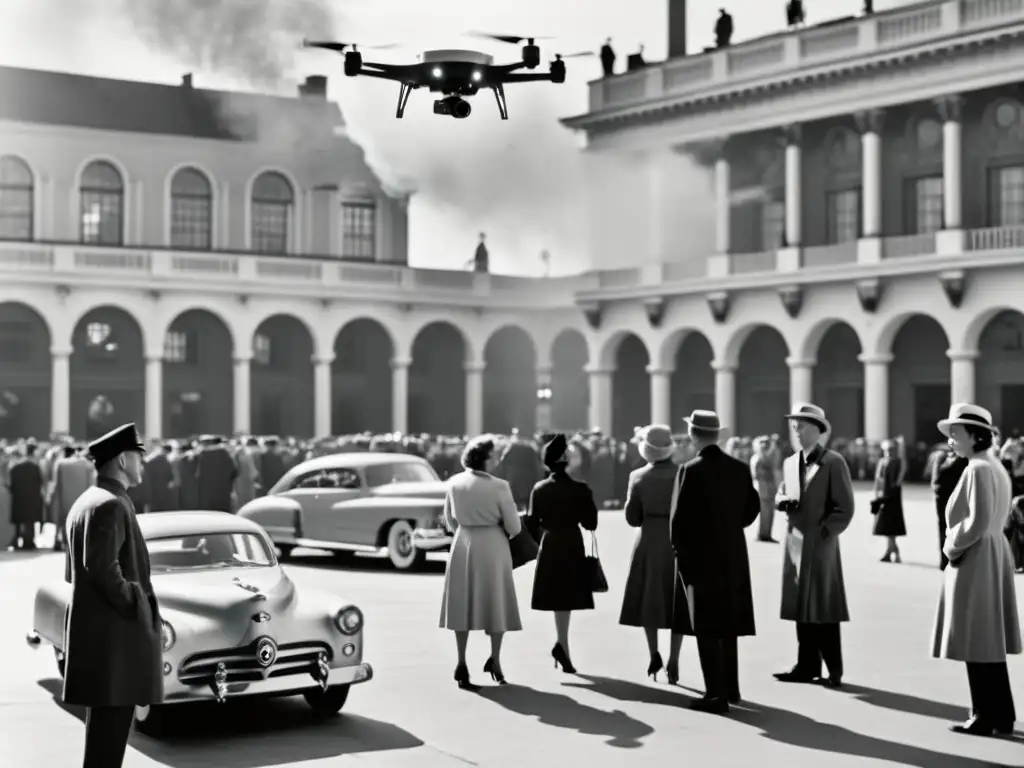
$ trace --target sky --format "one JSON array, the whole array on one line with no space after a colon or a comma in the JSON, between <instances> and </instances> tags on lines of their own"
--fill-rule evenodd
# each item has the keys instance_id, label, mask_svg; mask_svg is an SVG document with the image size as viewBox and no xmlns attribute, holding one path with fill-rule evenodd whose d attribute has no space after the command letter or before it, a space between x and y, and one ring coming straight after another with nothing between
<instances>
[{"instance_id":1,"label":"sky","mask_svg":"<svg viewBox=\"0 0 1024 768\"><path fill-rule=\"evenodd\" d=\"M374 169L387 184L416 189L410 208L410 264L424 267L460 269L472 255L480 232L487 232L492 271L507 274L543 275L542 251L549 252L551 274L575 273L587 269L587 214L581 193L587 159L578 138L557 119L587 111L587 82L601 75L597 58L570 59L566 84L519 84L507 87L510 120L501 121L489 92L475 96L473 116L463 122L432 114L432 95L413 92L403 120L394 118L398 84L366 78L343 78L341 57L325 52L299 50L296 43L305 36L371 44L400 44L374 55L381 61L401 63L431 48L471 48L514 62L520 48L463 36L470 31L551 37L541 43L543 56L597 49L609 35L621 58L643 46L647 62L663 59L667 49L667 0L515 0L133 0L0 0L0 65L67 71L97 76L177 83L185 72L194 72L196 87L294 92L295 83L314 73L329 75L329 97L340 104L351 138L361 145ZM690 0L687 49L694 52L712 44L718 7L726 7L735 19L734 42L779 31L785 26L784 0ZM863 0L805 0L807 24L859 13ZM878 0L875 11L908 4L908 0ZM692 187L702 195L707 180L699 179Z\"/></svg>"}]
</instances>

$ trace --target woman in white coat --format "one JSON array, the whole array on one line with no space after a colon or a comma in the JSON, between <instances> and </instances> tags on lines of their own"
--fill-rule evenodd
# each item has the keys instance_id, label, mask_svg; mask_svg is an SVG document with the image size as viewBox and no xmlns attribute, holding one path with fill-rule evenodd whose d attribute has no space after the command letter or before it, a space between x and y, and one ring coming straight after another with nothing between
<instances>
[{"instance_id":1,"label":"woman in white coat","mask_svg":"<svg viewBox=\"0 0 1024 768\"><path fill-rule=\"evenodd\" d=\"M1008 473L991 451L995 429L990 411L976 405L961 403L952 405L948 418L937 423L940 431L947 436L954 452L969 461L946 507L947 535L942 549L948 560L933 633L933 657L966 662L972 705L970 716L966 723L950 726L955 732L987 736L1012 733L1016 717L1006 662L1007 654L1021 654L1022 648L1011 552L1003 530L1010 511L1011 483Z\"/></svg>"},{"instance_id":2,"label":"woman in white coat","mask_svg":"<svg viewBox=\"0 0 1024 768\"><path fill-rule=\"evenodd\" d=\"M522 629L517 601L509 540L520 533L521 522L509 483L490 474L498 463L493 439L483 436L470 441L462 455L463 471L449 479L443 514L446 526L455 533L446 570L440 620L440 628L454 630L458 657L454 678L460 688L472 689L466 658L469 631L480 630L486 632L490 638L491 654L482 670L500 684L505 683L500 658L504 633Z\"/></svg>"}]
</instances>

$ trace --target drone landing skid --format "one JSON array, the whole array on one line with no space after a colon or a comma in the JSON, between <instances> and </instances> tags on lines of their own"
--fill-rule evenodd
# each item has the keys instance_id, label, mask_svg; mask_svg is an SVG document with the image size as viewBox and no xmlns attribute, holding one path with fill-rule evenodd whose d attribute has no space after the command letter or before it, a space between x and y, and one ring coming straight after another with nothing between
<instances>
[{"instance_id":1,"label":"drone landing skid","mask_svg":"<svg viewBox=\"0 0 1024 768\"><path fill-rule=\"evenodd\" d=\"M504 120L508 120L507 100L501 83L494 83L493 88L501 119Z\"/></svg>"},{"instance_id":2,"label":"drone landing skid","mask_svg":"<svg viewBox=\"0 0 1024 768\"><path fill-rule=\"evenodd\" d=\"M413 86L405 83L400 83L400 90L396 115L397 118L402 118L411 92L413 90Z\"/></svg>"}]
</instances>

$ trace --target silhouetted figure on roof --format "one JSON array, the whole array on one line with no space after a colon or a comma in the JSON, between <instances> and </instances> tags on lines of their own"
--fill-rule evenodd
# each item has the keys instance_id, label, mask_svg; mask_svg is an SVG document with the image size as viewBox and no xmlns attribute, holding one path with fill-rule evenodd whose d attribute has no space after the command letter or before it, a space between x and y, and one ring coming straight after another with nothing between
<instances>
[{"instance_id":1,"label":"silhouetted figure on roof","mask_svg":"<svg viewBox=\"0 0 1024 768\"><path fill-rule=\"evenodd\" d=\"M629 55L627 62L627 71L633 71L645 67L646 63L643 56L644 46L640 45L637 53Z\"/></svg>"},{"instance_id":2,"label":"silhouetted figure on roof","mask_svg":"<svg viewBox=\"0 0 1024 768\"><path fill-rule=\"evenodd\" d=\"M607 77L614 75L614 68L616 55L611 45L611 38L608 38L600 50L600 57L604 76Z\"/></svg>"},{"instance_id":3,"label":"silhouetted figure on roof","mask_svg":"<svg viewBox=\"0 0 1024 768\"><path fill-rule=\"evenodd\" d=\"M796 27L805 24L805 9L802 0L789 0L786 7L787 23L789 27Z\"/></svg>"},{"instance_id":4,"label":"silhouetted figure on roof","mask_svg":"<svg viewBox=\"0 0 1024 768\"><path fill-rule=\"evenodd\" d=\"M863 14L868 15L873 14L873 0L864 0L863 7Z\"/></svg>"},{"instance_id":5,"label":"silhouetted figure on roof","mask_svg":"<svg viewBox=\"0 0 1024 768\"><path fill-rule=\"evenodd\" d=\"M715 26L716 47L720 48L729 46L734 30L733 17L723 8L722 8L718 19Z\"/></svg>"},{"instance_id":6,"label":"silhouetted figure on roof","mask_svg":"<svg viewBox=\"0 0 1024 768\"><path fill-rule=\"evenodd\" d=\"M485 244L486 234L480 232L480 241L477 247L473 258L467 264L467 266L472 266L473 271L486 274L489 270L489 254Z\"/></svg>"}]
</instances>

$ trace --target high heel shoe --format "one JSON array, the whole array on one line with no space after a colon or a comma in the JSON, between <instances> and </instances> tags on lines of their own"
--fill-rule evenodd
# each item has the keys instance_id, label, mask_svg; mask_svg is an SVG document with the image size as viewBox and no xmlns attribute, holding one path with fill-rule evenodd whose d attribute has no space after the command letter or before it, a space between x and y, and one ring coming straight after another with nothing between
<instances>
[{"instance_id":1,"label":"high heel shoe","mask_svg":"<svg viewBox=\"0 0 1024 768\"><path fill-rule=\"evenodd\" d=\"M669 685L676 685L679 679L678 662L670 660L665 666L667 681Z\"/></svg>"},{"instance_id":2,"label":"high heel shoe","mask_svg":"<svg viewBox=\"0 0 1024 768\"><path fill-rule=\"evenodd\" d=\"M492 679L500 685L504 685L507 681L500 671L496 671L493 658L488 658L483 667L483 673L491 675Z\"/></svg>"},{"instance_id":3,"label":"high heel shoe","mask_svg":"<svg viewBox=\"0 0 1024 768\"><path fill-rule=\"evenodd\" d=\"M893 553L893 558L892 562L898 563L896 564L902 563L901 557L899 551L897 551Z\"/></svg>"},{"instance_id":4,"label":"high heel shoe","mask_svg":"<svg viewBox=\"0 0 1024 768\"><path fill-rule=\"evenodd\" d=\"M476 686L470 682L468 667L464 664L458 664L454 673L454 679L457 683L459 688L465 690L477 690L479 686Z\"/></svg>"},{"instance_id":5,"label":"high heel shoe","mask_svg":"<svg viewBox=\"0 0 1024 768\"><path fill-rule=\"evenodd\" d=\"M650 661L647 671L647 675L653 679L656 680L657 673L664 668L663 660L659 652L655 652Z\"/></svg>"},{"instance_id":6,"label":"high heel shoe","mask_svg":"<svg viewBox=\"0 0 1024 768\"><path fill-rule=\"evenodd\" d=\"M564 673L571 674L576 674L576 669L572 664L567 654L559 642L552 649L551 654L554 660L556 669L560 665Z\"/></svg>"},{"instance_id":7,"label":"high heel shoe","mask_svg":"<svg viewBox=\"0 0 1024 768\"><path fill-rule=\"evenodd\" d=\"M887 563L891 562L892 554L894 554L890 552L886 552L880 559L880 562L884 562Z\"/></svg>"}]
</instances>

